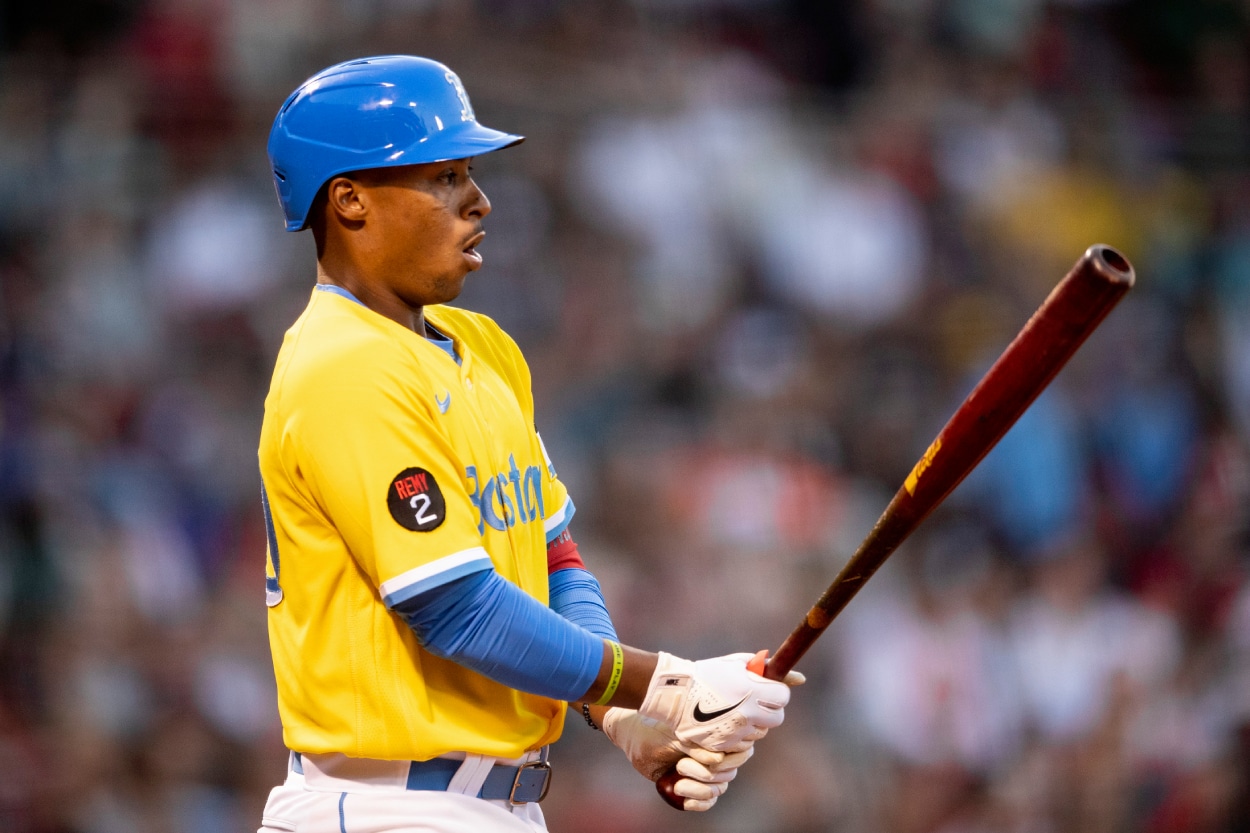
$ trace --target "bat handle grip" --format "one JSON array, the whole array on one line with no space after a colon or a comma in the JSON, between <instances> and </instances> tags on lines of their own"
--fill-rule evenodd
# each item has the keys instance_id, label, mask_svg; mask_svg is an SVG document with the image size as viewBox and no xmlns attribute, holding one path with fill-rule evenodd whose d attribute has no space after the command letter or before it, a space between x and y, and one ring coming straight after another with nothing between
<instances>
[{"instance_id":1,"label":"bat handle grip","mask_svg":"<svg viewBox=\"0 0 1250 833\"><path fill-rule=\"evenodd\" d=\"M668 805L678 810L684 811L684 797L675 794L675 785L682 777L675 765L667 770L655 783L657 792ZM769 650L761 650L755 654L747 664L747 670L764 677L767 669Z\"/></svg>"}]
</instances>

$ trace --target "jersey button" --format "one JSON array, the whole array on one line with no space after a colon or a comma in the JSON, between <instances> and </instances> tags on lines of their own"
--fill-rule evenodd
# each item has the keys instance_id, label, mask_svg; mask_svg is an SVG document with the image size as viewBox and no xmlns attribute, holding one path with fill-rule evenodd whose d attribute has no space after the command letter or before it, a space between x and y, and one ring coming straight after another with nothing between
<instances>
[{"instance_id":1,"label":"jersey button","mask_svg":"<svg viewBox=\"0 0 1250 833\"><path fill-rule=\"evenodd\" d=\"M471 390L473 389L473 384L470 378L466 377L464 381L466 389Z\"/></svg>"}]
</instances>

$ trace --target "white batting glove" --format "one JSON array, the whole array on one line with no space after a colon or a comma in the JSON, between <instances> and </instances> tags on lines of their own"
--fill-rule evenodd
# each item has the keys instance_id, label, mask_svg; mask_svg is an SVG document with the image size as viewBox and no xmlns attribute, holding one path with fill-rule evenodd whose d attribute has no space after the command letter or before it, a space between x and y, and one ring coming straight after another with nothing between
<instances>
[{"instance_id":1,"label":"white batting glove","mask_svg":"<svg viewBox=\"0 0 1250 833\"><path fill-rule=\"evenodd\" d=\"M789 687L785 683L769 680L746 669L753 654L744 653L693 662L660 651L657 667L638 713L670 727L677 739L688 748L696 746L715 752L741 752L784 721L784 708L790 697Z\"/></svg>"},{"instance_id":2,"label":"white batting glove","mask_svg":"<svg viewBox=\"0 0 1250 833\"><path fill-rule=\"evenodd\" d=\"M736 753L713 752L699 747L685 747L667 727L630 709L612 708L604 714L602 729L612 742L622 749L636 770L649 780L655 781L675 764L678 771L683 777L676 782L672 790L684 799L684 809L688 811L705 811L711 808L736 776L738 768L753 755L753 746Z\"/></svg>"}]
</instances>

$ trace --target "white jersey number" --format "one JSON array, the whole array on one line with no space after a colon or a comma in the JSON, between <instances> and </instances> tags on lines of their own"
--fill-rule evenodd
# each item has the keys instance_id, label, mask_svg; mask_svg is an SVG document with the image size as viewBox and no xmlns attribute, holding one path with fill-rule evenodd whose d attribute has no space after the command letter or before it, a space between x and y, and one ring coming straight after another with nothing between
<instances>
[{"instance_id":1,"label":"white jersey number","mask_svg":"<svg viewBox=\"0 0 1250 833\"><path fill-rule=\"evenodd\" d=\"M427 493L420 493L412 497L410 501L410 506L416 510L415 517L418 524L424 524L432 522L438 519L436 515L429 512L431 503L431 499Z\"/></svg>"}]
</instances>

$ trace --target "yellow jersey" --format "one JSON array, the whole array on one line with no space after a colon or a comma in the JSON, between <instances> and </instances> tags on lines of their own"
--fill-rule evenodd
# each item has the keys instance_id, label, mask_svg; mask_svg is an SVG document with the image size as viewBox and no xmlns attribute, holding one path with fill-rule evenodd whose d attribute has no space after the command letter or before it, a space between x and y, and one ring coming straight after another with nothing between
<instances>
[{"instance_id":1,"label":"yellow jersey","mask_svg":"<svg viewBox=\"0 0 1250 833\"><path fill-rule=\"evenodd\" d=\"M456 750L510 759L559 738L566 704L510 688L423 650L406 621L388 607L488 565L542 603L548 604L547 544L564 530L575 509L536 435L529 370L516 344L488 317L445 306L425 307L426 321L453 341L457 356L364 306L338 287L318 286L304 312L285 335L265 405L259 452L268 541L267 596L270 641L285 741L294 751L391 760L425 760Z\"/></svg>"}]
</instances>

